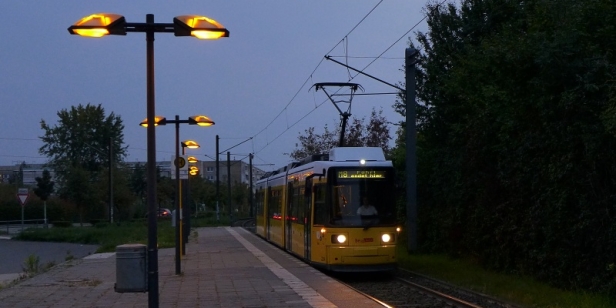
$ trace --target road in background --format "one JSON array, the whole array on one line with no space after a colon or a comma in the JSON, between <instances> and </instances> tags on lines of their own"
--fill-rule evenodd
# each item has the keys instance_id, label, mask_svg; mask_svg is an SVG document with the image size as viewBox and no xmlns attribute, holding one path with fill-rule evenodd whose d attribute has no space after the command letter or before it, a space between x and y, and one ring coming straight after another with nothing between
<instances>
[{"instance_id":1,"label":"road in background","mask_svg":"<svg viewBox=\"0 0 616 308\"><path fill-rule=\"evenodd\" d=\"M39 265L44 266L51 263L60 264L70 258L80 259L95 252L99 245L87 245L67 243L39 242L20 241L10 240L0 240L0 274L20 273L23 272L24 263L29 256L32 255L39 257Z\"/></svg>"}]
</instances>

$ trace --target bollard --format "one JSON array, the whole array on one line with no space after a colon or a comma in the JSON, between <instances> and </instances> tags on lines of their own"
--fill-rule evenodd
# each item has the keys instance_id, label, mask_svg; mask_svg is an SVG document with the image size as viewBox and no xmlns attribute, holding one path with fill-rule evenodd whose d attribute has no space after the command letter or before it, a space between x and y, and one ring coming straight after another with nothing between
<instances>
[{"instance_id":1,"label":"bollard","mask_svg":"<svg viewBox=\"0 0 616 308\"><path fill-rule=\"evenodd\" d=\"M114 287L115 291L119 293L136 292L147 292L147 278L146 245L140 244L125 244L116 247L116 283Z\"/></svg>"}]
</instances>

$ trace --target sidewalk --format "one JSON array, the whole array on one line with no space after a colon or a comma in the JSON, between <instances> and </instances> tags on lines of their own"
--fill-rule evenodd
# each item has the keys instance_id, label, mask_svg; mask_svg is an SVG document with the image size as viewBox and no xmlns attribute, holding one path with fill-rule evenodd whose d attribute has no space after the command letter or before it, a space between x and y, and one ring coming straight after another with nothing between
<instances>
[{"instance_id":1,"label":"sidewalk","mask_svg":"<svg viewBox=\"0 0 616 308\"><path fill-rule=\"evenodd\" d=\"M221 227L197 229L198 237L187 244L185 256L182 260L182 275L175 275L174 249L159 249L159 307L373 307L381 306L274 247L241 228ZM73 260L56 266L47 272L21 282L11 287L0 290L0 307L148 307L148 293L118 293L114 292L116 262L114 253L92 255L80 260Z\"/></svg>"}]
</instances>

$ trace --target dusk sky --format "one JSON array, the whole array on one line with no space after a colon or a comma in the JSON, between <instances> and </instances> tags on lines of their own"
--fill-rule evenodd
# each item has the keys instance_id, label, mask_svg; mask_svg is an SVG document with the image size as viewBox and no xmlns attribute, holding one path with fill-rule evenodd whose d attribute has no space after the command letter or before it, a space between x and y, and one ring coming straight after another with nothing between
<instances>
[{"instance_id":1,"label":"dusk sky","mask_svg":"<svg viewBox=\"0 0 616 308\"><path fill-rule=\"evenodd\" d=\"M42 119L52 126L58 123L57 111L81 104L102 105L107 116L112 113L121 117L125 126L124 141L128 148L127 161L146 162L146 129L138 125L146 116L146 42L144 33L129 33L125 36L108 36L101 38L85 38L69 34L66 29L81 18L94 13L116 13L124 16L128 22L145 22L145 14L154 14L155 22L170 23L179 15L203 15L216 20L231 32L229 37L213 41L204 41L189 37L176 37L170 33L156 33L154 42L155 68L156 114L172 119L177 114L182 119L199 114L206 115L216 122L215 126L205 128L186 125L180 126L180 140L193 139L201 144L201 148L188 153L205 161L215 157L215 136L220 135L220 151L242 144L229 150L233 159L242 159L255 152L254 164L267 171L280 167L291 161L287 154L294 150L300 133L312 126L320 134L325 125L334 130L340 123L339 113L323 92L311 89L313 84L323 82L351 82L360 84L367 93L392 93L397 89L364 76L348 70L343 66L324 59L327 54L339 61L393 84L403 83L404 50L417 31L428 31L423 12L424 1L393 0L231 1L111 0L107 1L67 0L59 1L8 0L0 2L0 18L4 26L0 28L0 102L2 109L0 140L0 166L22 163L44 163L48 159L37 152L42 145L39 138L44 132L39 126ZM355 96L351 109L353 117L368 118L372 109L382 109L389 122L398 122L403 118L392 110L396 95ZM174 152L174 125L156 128L157 161L170 160ZM390 127L393 138L397 127Z\"/></svg>"}]
</instances>

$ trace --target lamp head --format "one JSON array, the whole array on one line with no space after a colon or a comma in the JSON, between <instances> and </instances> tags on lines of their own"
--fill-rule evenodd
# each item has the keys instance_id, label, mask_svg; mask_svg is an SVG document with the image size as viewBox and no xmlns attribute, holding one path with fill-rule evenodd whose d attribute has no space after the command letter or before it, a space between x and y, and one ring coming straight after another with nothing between
<instances>
[{"instance_id":1,"label":"lamp head","mask_svg":"<svg viewBox=\"0 0 616 308\"><path fill-rule=\"evenodd\" d=\"M126 31L125 26L126 22L124 16L118 14L104 13L97 13L84 17L68 28L69 33L87 37L101 37L107 35L126 35Z\"/></svg>"},{"instance_id":2,"label":"lamp head","mask_svg":"<svg viewBox=\"0 0 616 308\"><path fill-rule=\"evenodd\" d=\"M229 31L216 21L210 18L204 16L190 15L174 16L174 32L175 36L193 36L200 39L206 39L213 40L229 36Z\"/></svg>"},{"instance_id":3,"label":"lamp head","mask_svg":"<svg viewBox=\"0 0 616 308\"><path fill-rule=\"evenodd\" d=\"M215 124L216 123L206 116L202 115L197 115L189 117L189 124L193 125L204 126L211 126Z\"/></svg>"},{"instance_id":4,"label":"lamp head","mask_svg":"<svg viewBox=\"0 0 616 308\"><path fill-rule=\"evenodd\" d=\"M198 159L194 156L189 156L188 155L187 160L190 163L194 163L198 162Z\"/></svg>"},{"instance_id":5,"label":"lamp head","mask_svg":"<svg viewBox=\"0 0 616 308\"><path fill-rule=\"evenodd\" d=\"M162 125L166 125L167 123L167 121L165 117L159 116L155 116L154 121L154 126ZM141 121L139 125L147 128L148 126L148 122L146 117L142 122Z\"/></svg>"},{"instance_id":6,"label":"lamp head","mask_svg":"<svg viewBox=\"0 0 616 308\"><path fill-rule=\"evenodd\" d=\"M191 149L195 149L200 147L200 146L196 141L190 140L186 140L181 142L181 146L184 147Z\"/></svg>"},{"instance_id":7,"label":"lamp head","mask_svg":"<svg viewBox=\"0 0 616 308\"><path fill-rule=\"evenodd\" d=\"M199 171L198 167L194 166L190 166L189 169L189 174L193 176L198 175Z\"/></svg>"}]
</instances>

